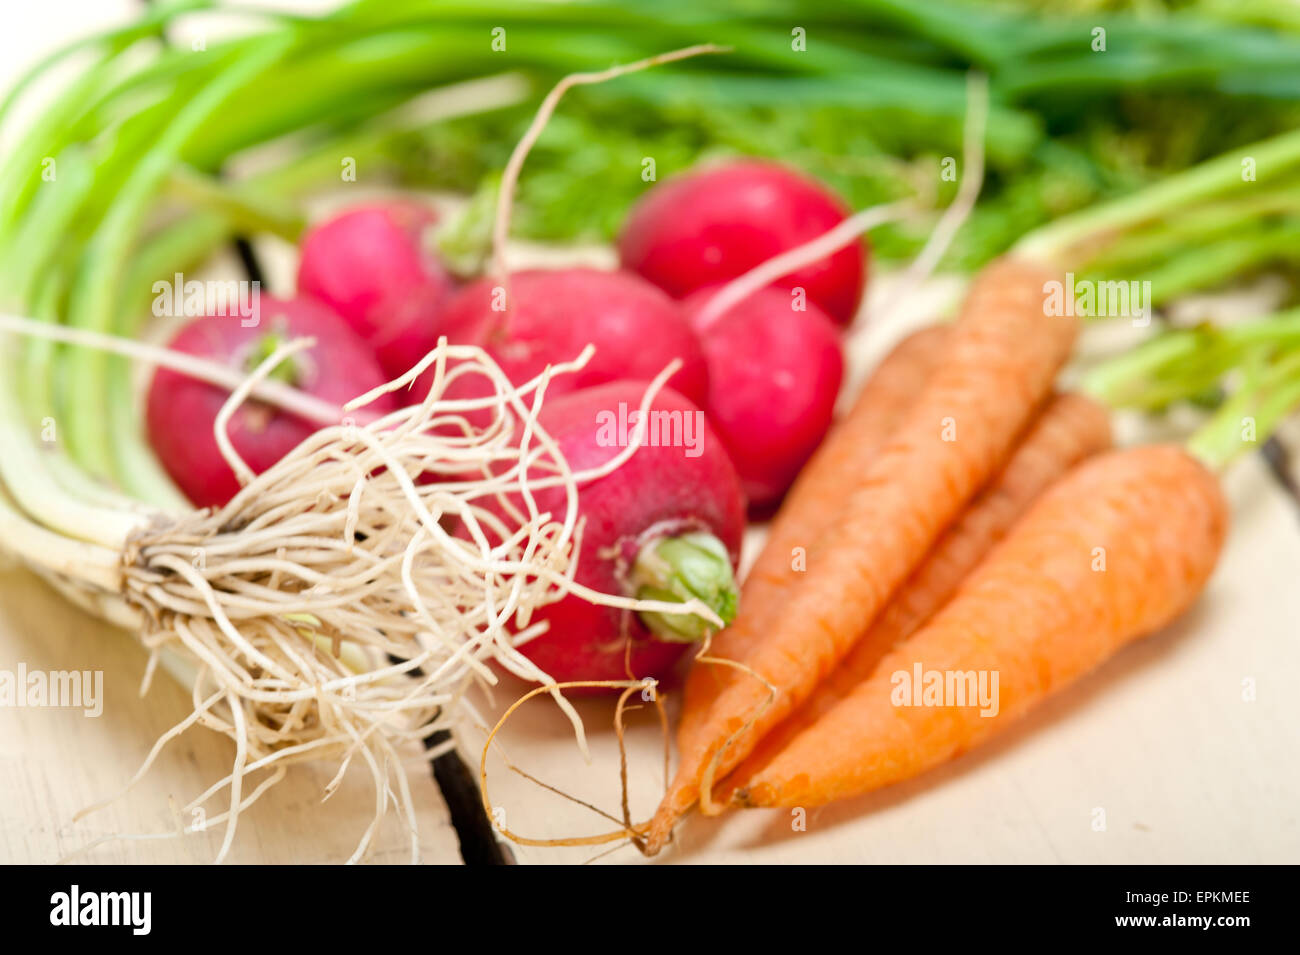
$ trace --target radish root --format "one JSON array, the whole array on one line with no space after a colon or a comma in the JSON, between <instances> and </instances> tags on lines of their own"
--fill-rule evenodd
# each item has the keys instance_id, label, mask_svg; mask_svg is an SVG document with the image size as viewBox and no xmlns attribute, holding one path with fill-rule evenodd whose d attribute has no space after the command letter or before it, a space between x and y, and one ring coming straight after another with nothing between
<instances>
[{"instance_id":1,"label":"radish root","mask_svg":"<svg viewBox=\"0 0 1300 955\"><path fill-rule=\"evenodd\" d=\"M532 611L574 592L596 602L636 610L695 613L720 624L703 603L669 603L599 594L572 581L580 545L578 485L616 470L642 443L644 428L635 429L627 448L599 468L574 472L537 418L551 377L583 367L592 350L515 387L481 349L442 342L415 369L343 408L359 415L379 394L404 387L432 366L434 379L423 402L357 425L347 418L316 432L272 468L252 478L226 506L173 518L159 515L123 549L119 597L143 622L142 640L152 653L146 679L160 662L187 678L195 710L157 742L126 788L138 783L168 742L197 725L230 737L237 747L232 772L179 811L192 814L228 790L229 807L217 816L164 833L103 837L74 855L110 839L171 838L225 824L217 862L229 856L240 815L299 761L327 759L340 767L323 796L328 799L350 767L358 763L373 778L375 811L349 862L363 859L388 811L396 809L410 834L411 860L419 861L418 824L401 754L440 729L456 730L466 689L498 681L491 663L540 686L566 712L585 751L582 722L554 681L516 648L544 629L527 621ZM493 384L493 395L456 401L444 397L449 384L465 375L483 375ZM276 364L270 358L232 394L218 419L223 424ZM539 512L533 492L558 485L566 490L563 513ZM487 407L492 415L487 427L470 427L465 413ZM646 390L646 405L675 369L671 365ZM64 580L93 600L105 591ZM248 793L245 779L262 771L268 777ZM508 507L505 521L488 504Z\"/></svg>"},{"instance_id":2,"label":"radish root","mask_svg":"<svg viewBox=\"0 0 1300 955\"><path fill-rule=\"evenodd\" d=\"M982 188L984 177L984 143L988 109L988 80L983 74L973 72L967 75L967 109L963 127L963 172L956 197L940 217L921 251L909 265L887 299L873 309L872 318L877 319L889 315L923 283L929 278L974 207ZM870 325L874 322L863 322L858 329Z\"/></svg>"},{"instance_id":3,"label":"radish root","mask_svg":"<svg viewBox=\"0 0 1300 955\"><path fill-rule=\"evenodd\" d=\"M508 290L509 272L506 261L506 249L515 192L525 159L539 138L565 93L576 86L601 84L632 73L701 55L730 52L730 48L706 43L668 52L598 72L584 72L569 74L560 79L543 101L529 126L509 157L502 176L492 234L492 272L507 291L507 308L509 300Z\"/></svg>"},{"instance_id":4,"label":"radish root","mask_svg":"<svg viewBox=\"0 0 1300 955\"><path fill-rule=\"evenodd\" d=\"M495 738L514 713L527 702L542 693L573 688L625 689L616 714L616 724L621 752L623 752L623 738L621 718L622 704L628 694L637 689L653 691L657 684L655 680L648 678L643 680L597 681L567 681L549 686L540 686L524 694L507 709L488 733L483 745L480 758L480 794L485 812L495 820L494 808L490 800L487 775L487 759ZM624 789L623 801L625 820L620 829L589 836L538 839L519 835L497 821L498 832L518 844L539 847L565 847L602 845L627 839L639 845L643 840L643 832L649 823L631 824L627 804L626 781L626 757L622 758ZM516 771L547 789L585 806L605 818L618 822L616 818L600 809L544 783L511 766Z\"/></svg>"}]
</instances>

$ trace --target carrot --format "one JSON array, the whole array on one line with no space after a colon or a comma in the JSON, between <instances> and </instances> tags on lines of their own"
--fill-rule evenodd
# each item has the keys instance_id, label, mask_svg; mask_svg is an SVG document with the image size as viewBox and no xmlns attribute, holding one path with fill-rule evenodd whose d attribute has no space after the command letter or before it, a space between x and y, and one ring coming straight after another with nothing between
<instances>
[{"instance_id":1,"label":"carrot","mask_svg":"<svg viewBox=\"0 0 1300 955\"><path fill-rule=\"evenodd\" d=\"M978 496L963 515L937 541L927 557L890 601L889 605L834 672L822 682L804 706L763 738L749 758L728 777L725 795L743 786L796 737L837 705L871 674L882 657L914 632L948 601L966 576L1029 507L1052 484L1080 461L1110 446L1109 416L1104 408L1080 394L1062 394L1054 398L1035 421L1000 474Z\"/></svg>"},{"instance_id":2,"label":"carrot","mask_svg":"<svg viewBox=\"0 0 1300 955\"><path fill-rule=\"evenodd\" d=\"M783 602L802 575L795 567L796 548L807 551L840 516L843 502L838 498L844 475L862 473L905 414L939 362L948 330L946 326L928 326L904 338L881 362L863 388L852 409L831 432L803 469L771 526L767 541L746 577L740 602L747 619L764 620ZM689 750L704 723L709 705L720 690L739 674L730 667L698 665L688 675L678 730L680 750ZM762 630L746 627L729 627L714 638L709 655L730 659L741 658Z\"/></svg>"},{"instance_id":3,"label":"carrot","mask_svg":"<svg viewBox=\"0 0 1300 955\"><path fill-rule=\"evenodd\" d=\"M976 280L950 338L941 365L902 424L863 473L844 475L845 484L835 497L844 502L837 523L808 556L808 571L776 613L761 621L741 610L737 620L767 632L742 661L758 678L732 681L712 703L704 729L689 751L681 752L682 763L649 828L646 850L650 855L662 848L676 820L698 797L702 781L723 775L750 753L756 741L810 695L814 686L840 661L937 537L1007 457L1017 436L1049 391L1053 377L1068 355L1078 329L1072 318L1045 316L1043 289L1053 275L1035 264L1004 259L986 268Z\"/></svg>"},{"instance_id":4,"label":"carrot","mask_svg":"<svg viewBox=\"0 0 1300 955\"><path fill-rule=\"evenodd\" d=\"M874 675L790 744L733 797L742 806L812 806L856 795L914 776L966 750L1008 726L1051 693L1096 667L1126 644L1169 623L1195 600L1214 568L1225 534L1229 514L1216 476L1180 447L1161 445L1110 452L1082 464L1045 493L931 622L882 660ZM998 677L992 705L918 705L904 679L917 673L954 675Z\"/></svg>"},{"instance_id":5,"label":"carrot","mask_svg":"<svg viewBox=\"0 0 1300 955\"><path fill-rule=\"evenodd\" d=\"M771 526L765 546L746 577L744 597L756 603L755 611L760 615L800 576L791 564L795 549L819 539L842 515L843 501L836 497L842 491L843 475L863 472L905 416L941 360L949 328L937 324L919 330L905 337L884 359L863 388L849 413L832 431L801 472ZM729 629L714 642L714 650L725 656L739 633ZM700 668L712 672L736 672L725 668Z\"/></svg>"}]
</instances>

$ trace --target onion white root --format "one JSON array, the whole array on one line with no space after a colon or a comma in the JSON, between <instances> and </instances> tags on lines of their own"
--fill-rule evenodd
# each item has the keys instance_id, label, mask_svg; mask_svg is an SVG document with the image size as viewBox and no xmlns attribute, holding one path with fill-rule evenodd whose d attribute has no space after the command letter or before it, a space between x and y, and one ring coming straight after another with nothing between
<instances>
[{"instance_id":1,"label":"onion white root","mask_svg":"<svg viewBox=\"0 0 1300 955\"><path fill-rule=\"evenodd\" d=\"M177 516L159 514L127 538L115 575L106 574L101 546L85 573L72 558L39 569L84 606L120 622L136 621L151 656L146 683L160 661L187 679L195 711L159 741L127 788L140 780L166 743L194 725L208 727L235 741L231 773L182 809L183 816L225 793L229 808L181 831L109 838L168 838L225 823L218 861L228 856L242 812L301 760L331 760L339 767L327 797L351 765L362 765L374 780L375 812L350 861L363 858L383 818L395 807L408 825L412 861L419 861L418 824L402 761L420 749L409 744L456 725L464 693L474 680L496 683L496 667L547 686L570 718L585 750L581 721L550 678L520 652L517 645L541 632L531 612L569 594L627 609L699 614L719 626L713 612L701 603L666 604L592 592L573 581L581 540L577 488L616 470L640 446L643 428L602 468L574 473L537 418L550 378L585 365L591 351L516 388L480 348L442 343L409 373L338 410L337 423L321 428L268 471L252 477L227 441L222 446L247 483L226 506ZM409 387L429 367L433 383L421 403L378 417L366 408L380 393ZM217 421L224 423L284 355L274 355L232 393ZM490 396L460 401L445 397L449 384L470 374L492 383ZM539 511L535 491L563 487L563 513ZM676 368L671 366L645 390L646 406ZM467 412L491 413L487 427L471 427ZM6 506L10 526L24 525L20 509Z\"/></svg>"}]
</instances>

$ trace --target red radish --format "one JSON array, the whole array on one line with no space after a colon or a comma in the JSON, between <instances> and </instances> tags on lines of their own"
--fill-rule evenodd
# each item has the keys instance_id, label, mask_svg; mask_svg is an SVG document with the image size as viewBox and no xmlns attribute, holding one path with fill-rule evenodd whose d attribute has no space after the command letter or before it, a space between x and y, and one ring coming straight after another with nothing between
<instances>
[{"instance_id":1,"label":"red radish","mask_svg":"<svg viewBox=\"0 0 1300 955\"><path fill-rule=\"evenodd\" d=\"M849 214L845 206L823 186L777 163L743 160L705 167L669 180L650 190L628 215L618 243L622 263L679 299L701 288L735 278L776 255L806 243L840 224ZM804 288L808 298L843 326L852 321L861 298L867 266L866 244L855 242L780 279L776 284L785 288Z\"/></svg>"},{"instance_id":2,"label":"red radish","mask_svg":"<svg viewBox=\"0 0 1300 955\"><path fill-rule=\"evenodd\" d=\"M299 292L324 302L345 319L355 332L372 347L385 374L391 379L406 371L434 347L442 330L440 315L446 299L454 287L454 280L430 246L428 234L438 217L433 209L412 200L397 200L351 208L311 228L302 241L298 280Z\"/></svg>"},{"instance_id":3,"label":"red radish","mask_svg":"<svg viewBox=\"0 0 1300 955\"><path fill-rule=\"evenodd\" d=\"M654 396L644 442L617 471L579 486L579 516L585 521L576 581L604 593L672 600L700 597L727 620L734 614L737 590L733 575L745 526L743 499L733 466L697 406L667 387ZM520 646L520 651L558 681L663 677L693 641L704 637L704 621L691 615L646 615L595 605L572 594L534 613L532 621L547 620L550 630ZM539 418L574 471L596 468L620 453L630 440L647 383L619 380L544 403ZM566 510L563 488L550 488L536 492L537 508L560 515Z\"/></svg>"},{"instance_id":4,"label":"red radish","mask_svg":"<svg viewBox=\"0 0 1300 955\"><path fill-rule=\"evenodd\" d=\"M806 302L806 310L794 310L790 291L769 286L759 290L704 327L697 327L709 365L708 418L732 457L751 507L762 509L778 502L829 429L843 374L843 356L837 327L820 308ZM720 287L713 287L697 292L682 303L688 319L697 314Z\"/></svg>"},{"instance_id":5,"label":"red radish","mask_svg":"<svg viewBox=\"0 0 1300 955\"><path fill-rule=\"evenodd\" d=\"M272 376L338 406L387 380L366 344L334 312L309 299L278 300L262 294L258 325L246 327L236 318L212 315L187 324L169 344L173 350L214 360L250 372L279 345L292 338L313 336L317 344L278 365ZM169 475L196 506L223 506L239 489L237 478L219 451L213 429L217 413L230 395L225 390L162 367L156 373L148 390L146 418L150 442ZM318 429L315 424L252 399L240 407L229 422L232 446L255 473L263 472ZM381 415L397 406L390 394L366 407Z\"/></svg>"},{"instance_id":6,"label":"red radish","mask_svg":"<svg viewBox=\"0 0 1300 955\"><path fill-rule=\"evenodd\" d=\"M483 345L513 383L520 384L542 372L548 364L572 361L588 343L595 345L594 358L580 371L553 379L546 393L552 397L620 379L654 377L676 357L684 363L668 384L691 401L702 405L707 395L707 366L701 346L675 301L632 273L581 268L557 270L528 270L511 274L508 285L509 307L505 307L506 285L488 277L468 285L451 299L443 317L443 325L451 341ZM453 389L453 397L464 398L491 394L490 385L478 376ZM422 400L430 384L426 377L412 389L412 400Z\"/></svg>"}]
</instances>

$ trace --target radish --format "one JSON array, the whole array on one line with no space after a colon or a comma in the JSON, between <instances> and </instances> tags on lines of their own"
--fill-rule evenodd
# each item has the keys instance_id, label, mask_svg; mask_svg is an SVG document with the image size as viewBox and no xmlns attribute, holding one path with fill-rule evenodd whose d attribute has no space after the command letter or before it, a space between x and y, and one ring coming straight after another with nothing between
<instances>
[{"instance_id":1,"label":"radish","mask_svg":"<svg viewBox=\"0 0 1300 955\"><path fill-rule=\"evenodd\" d=\"M679 299L705 286L730 280L780 253L795 248L829 231L848 216L847 208L823 186L779 164L753 160L740 160L703 168L669 180L651 190L630 212L619 239L620 262ZM808 298L841 325L851 323L861 299L867 266L866 244L855 242L780 279L776 284L787 289L804 288Z\"/></svg>"},{"instance_id":2,"label":"radish","mask_svg":"<svg viewBox=\"0 0 1300 955\"><path fill-rule=\"evenodd\" d=\"M445 301L456 285L452 275L434 250L431 233L438 217L434 210L416 201L400 200L353 207L311 228L302 240L298 279L298 291L321 301L338 313L373 350L383 371L391 379L406 371L435 346L442 329L440 318Z\"/></svg>"},{"instance_id":3,"label":"radish","mask_svg":"<svg viewBox=\"0 0 1300 955\"><path fill-rule=\"evenodd\" d=\"M649 599L680 600L699 597L728 622L736 610L737 594L734 573L745 524L743 498L733 466L698 407L668 387L654 396L643 442L615 472L579 485L578 513L585 522L575 581L600 592ZM597 605L572 594L533 613L531 622L546 620L550 629L520 646L520 651L558 681L664 677L692 642L703 638L707 624L693 615L643 613ZM629 442L647 386L645 382L617 381L546 401L538 417L573 471L596 468L612 460ZM538 510L565 513L565 492L561 486L534 491Z\"/></svg>"},{"instance_id":4,"label":"radish","mask_svg":"<svg viewBox=\"0 0 1300 955\"><path fill-rule=\"evenodd\" d=\"M387 381L366 344L337 316L321 304L308 299L278 300L264 294L260 300L260 322L251 328L227 316L207 316L185 326L169 344L173 350L210 359L250 372L283 341L311 335L317 344L280 364L271 376L337 406ZM224 390L167 368L157 370L147 394L146 424L150 442L168 474L197 507L224 505L240 488L238 480L218 448L213 428L217 414L230 395ZM318 429L318 425L251 399L240 407L230 421L229 431L234 448L255 473L263 472ZM367 408L381 415L397 406L391 395L384 395Z\"/></svg>"},{"instance_id":5,"label":"radish","mask_svg":"<svg viewBox=\"0 0 1300 955\"><path fill-rule=\"evenodd\" d=\"M512 382L519 385L543 371L547 365L574 359L588 343L596 346L593 358L581 371L555 379L547 390L550 397L621 379L654 377L676 357L684 363L668 384L698 406L707 399L707 365L701 346L677 304L663 292L632 273L581 268L555 270L529 270L511 274L508 285L487 277L465 287L447 304L442 323L450 341L484 346ZM453 391L456 398L477 397L491 392L491 385L481 377L466 378ZM421 400L429 388L427 376L411 390L412 400Z\"/></svg>"},{"instance_id":6,"label":"radish","mask_svg":"<svg viewBox=\"0 0 1300 955\"><path fill-rule=\"evenodd\" d=\"M843 373L843 357L837 327L822 310L807 302L805 310L794 310L791 292L769 286L755 292L707 324L695 323L709 364L709 394L706 406L710 422L732 457L751 507L762 510L778 502L829 428ZM688 319L694 319L718 290L713 286L688 297L682 304Z\"/></svg>"}]
</instances>

